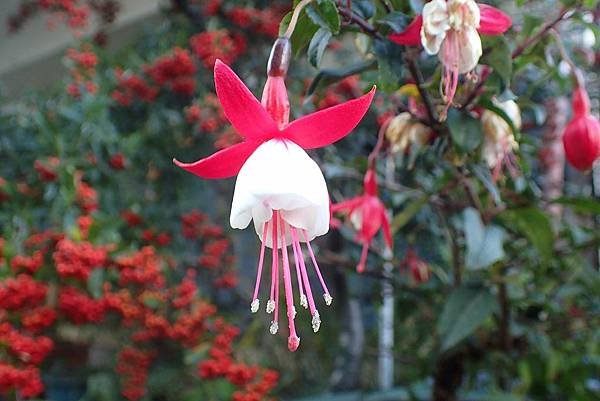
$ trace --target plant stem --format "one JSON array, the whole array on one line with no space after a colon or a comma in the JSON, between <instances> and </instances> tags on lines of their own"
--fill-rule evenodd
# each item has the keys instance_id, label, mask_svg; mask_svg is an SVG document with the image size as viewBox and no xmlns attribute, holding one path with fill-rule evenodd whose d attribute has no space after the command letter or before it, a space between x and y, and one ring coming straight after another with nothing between
<instances>
[{"instance_id":1,"label":"plant stem","mask_svg":"<svg viewBox=\"0 0 600 401\"><path fill-rule=\"evenodd\" d=\"M383 40L384 38L377 30L375 27L362 18L352 13L351 9L345 7L339 6L338 9L338 13L351 23L358 25L361 30L365 33L378 39Z\"/></svg>"},{"instance_id":2,"label":"plant stem","mask_svg":"<svg viewBox=\"0 0 600 401\"><path fill-rule=\"evenodd\" d=\"M410 73L414 80L422 100L425 106L427 114L429 121L429 126L436 125L438 121L435 115L432 103L430 99L428 94L423 86L424 79L416 61L414 56L405 56L405 60L407 64Z\"/></svg>"},{"instance_id":3,"label":"plant stem","mask_svg":"<svg viewBox=\"0 0 600 401\"><path fill-rule=\"evenodd\" d=\"M294 8L293 13L290 22L284 34L284 36L288 38L289 39L292 35L294 31L299 18L301 12L304 8L305 7L313 1L311 0L303 0Z\"/></svg>"}]
</instances>

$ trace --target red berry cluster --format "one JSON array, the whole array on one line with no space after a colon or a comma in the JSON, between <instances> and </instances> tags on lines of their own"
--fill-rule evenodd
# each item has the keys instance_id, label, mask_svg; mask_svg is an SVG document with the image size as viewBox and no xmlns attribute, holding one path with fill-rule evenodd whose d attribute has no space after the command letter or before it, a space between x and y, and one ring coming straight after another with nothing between
<instances>
[{"instance_id":1,"label":"red berry cluster","mask_svg":"<svg viewBox=\"0 0 600 401\"><path fill-rule=\"evenodd\" d=\"M104 318L104 304L103 300L97 300L92 298L82 291L74 287L67 286L60 290L59 299L58 303L60 312L67 318L74 323L79 325L87 323L99 323Z\"/></svg>"},{"instance_id":2,"label":"red berry cluster","mask_svg":"<svg viewBox=\"0 0 600 401\"><path fill-rule=\"evenodd\" d=\"M145 385L147 380L148 372L154 357L153 352L141 350L128 346L121 350L118 356L118 363L115 371L121 376L122 394L127 400L137 400L141 398L145 395L146 391Z\"/></svg>"},{"instance_id":3,"label":"red berry cluster","mask_svg":"<svg viewBox=\"0 0 600 401\"><path fill-rule=\"evenodd\" d=\"M246 49L246 41L242 35L233 33L226 29L221 29L217 30L209 31L199 33L191 37L189 41L191 50L201 61L206 68L212 69L217 59L219 59L227 64L232 64Z\"/></svg>"},{"instance_id":4,"label":"red berry cluster","mask_svg":"<svg viewBox=\"0 0 600 401\"><path fill-rule=\"evenodd\" d=\"M334 106L361 95L362 93L358 76L354 75L355 76L350 76L333 85L328 86L327 90L322 98L316 101L315 106L319 110Z\"/></svg>"},{"instance_id":5,"label":"red berry cluster","mask_svg":"<svg viewBox=\"0 0 600 401\"><path fill-rule=\"evenodd\" d=\"M165 281L160 268L160 260L153 247L147 246L129 256L120 257L116 259L115 264L119 271L119 285L124 286L132 284L142 285L151 288L164 288Z\"/></svg>"},{"instance_id":6,"label":"red berry cluster","mask_svg":"<svg viewBox=\"0 0 600 401\"><path fill-rule=\"evenodd\" d=\"M245 7L237 6L225 11L225 14L233 24L256 33L266 35L274 38L278 36L279 32L279 24L285 13L284 9L276 7L270 7L262 10L251 7Z\"/></svg>"},{"instance_id":7,"label":"red berry cluster","mask_svg":"<svg viewBox=\"0 0 600 401\"><path fill-rule=\"evenodd\" d=\"M115 21L117 13L120 9L120 5L117 0L22 0L17 13L9 17L8 22L8 28L10 32L14 32L21 28L26 22L39 12L43 12L49 14L48 24L51 29L60 24L64 24L70 28L77 37L81 36L81 31L89 25L89 21L93 12L95 15L95 19L99 24L99 28L94 37L95 42L99 44L104 44L106 35L105 32L106 28Z\"/></svg>"},{"instance_id":8,"label":"red berry cluster","mask_svg":"<svg viewBox=\"0 0 600 401\"><path fill-rule=\"evenodd\" d=\"M117 86L112 94L112 98L118 103L123 106L129 106L135 101L139 101L148 103L153 101L159 93L159 89L155 86L149 83L139 75L131 73L125 73L120 69L115 69L115 75L117 79Z\"/></svg>"},{"instance_id":9,"label":"red berry cluster","mask_svg":"<svg viewBox=\"0 0 600 401\"><path fill-rule=\"evenodd\" d=\"M209 0L204 3L202 11L203 15L208 16L213 16L219 14L225 17L228 21L242 29L251 31L251 32L272 37L277 37L279 33L279 24L285 13L290 10L278 5L271 5L267 8L262 10L252 7L246 7L238 6L228 7L223 4L223 0Z\"/></svg>"},{"instance_id":10,"label":"red berry cluster","mask_svg":"<svg viewBox=\"0 0 600 401\"><path fill-rule=\"evenodd\" d=\"M20 369L12 365L0 361L0 394L6 394L14 389L18 391L23 398L32 398L42 393L43 391L43 385L41 381L39 369L30 366Z\"/></svg>"},{"instance_id":11,"label":"red berry cluster","mask_svg":"<svg viewBox=\"0 0 600 401\"><path fill-rule=\"evenodd\" d=\"M194 75L197 69L191 54L188 50L177 47L171 53L158 57L152 64L142 67L146 76L129 72L125 73L120 69L115 69L115 75L117 79L117 85L112 94L112 98L121 106L129 106L137 101L148 103L153 102L160 92L160 88L164 88L174 93L192 97L196 89L196 81Z\"/></svg>"},{"instance_id":12,"label":"red berry cluster","mask_svg":"<svg viewBox=\"0 0 600 401\"><path fill-rule=\"evenodd\" d=\"M117 370L122 378L122 394L124 398L134 401L146 396L148 372L155 360L163 357L162 352L176 350L183 356L183 350L201 347L212 350L207 366L225 362L218 375L237 387L236 400L266 399L277 377L261 368L241 364L234 357L232 342L238 330L217 318L218 308L200 298L196 274L210 274L216 286L232 286L238 280L232 268L231 244L222 228L212 223L208 216L196 210L182 216L182 236L191 241L200 257L193 257L205 267L202 271L189 270L180 282L172 282L178 275L174 259L161 255L155 245L170 243L171 233L158 233L144 226L145 218L127 208L122 213L121 238L133 235L133 244L148 231L152 232L151 244L138 249L124 251L111 244L97 241L103 235L89 228L95 221L92 214L98 207L98 192L83 180L83 173L77 170L68 181L75 183L74 198L82 214L75 220L79 230L69 230L72 236L53 230L34 232L19 245L4 248L4 240L0 239L0 269L8 274L0 280L0 353L3 357L0 367L0 397L9 398L15 390L24 398L42 396L44 389L40 376L46 360L61 357L59 353L49 354L54 344L53 339L62 325L77 326L86 325L90 330L99 324L114 329L127 344L119 356ZM24 249L18 254L13 254L11 249ZM38 191L37 187L28 187L27 191ZM28 180L39 185L42 181Z\"/></svg>"},{"instance_id":13,"label":"red berry cluster","mask_svg":"<svg viewBox=\"0 0 600 401\"><path fill-rule=\"evenodd\" d=\"M200 377L206 379L224 378L240 389L233 394L232 400L237 401L258 401L265 400L269 392L274 388L278 381L278 374L273 371L240 363L235 363L232 357L232 341L239 332L237 328L226 324L222 320L218 319L215 324L218 334L209 352L210 359L200 362L198 366Z\"/></svg>"},{"instance_id":14,"label":"red berry cluster","mask_svg":"<svg viewBox=\"0 0 600 401\"><path fill-rule=\"evenodd\" d=\"M80 97L84 91L93 94L97 93L98 87L94 79L96 72L96 68L98 61L96 54L92 52L91 48L88 46L84 46L84 50L80 51L73 48L67 49L66 60L66 64L72 80L67 87L67 93L76 98Z\"/></svg>"},{"instance_id":15,"label":"red berry cluster","mask_svg":"<svg viewBox=\"0 0 600 401\"><path fill-rule=\"evenodd\" d=\"M63 279L71 278L85 282L87 281L93 269L105 266L107 262L107 247L96 247L88 242L75 242L65 238L58 242L53 257L58 275Z\"/></svg>"},{"instance_id":16,"label":"red berry cluster","mask_svg":"<svg viewBox=\"0 0 600 401\"><path fill-rule=\"evenodd\" d=\"M52 182L57 180L58 176L56 169L60 164L60 159L56 157L49 157L44 160L35 160L34 164L34 168L38 173L40 180L44 182Z\"/></svg>"},{"instance_id":17,"label":"red berry cluster","mask_svg":"<svg viewBox=\"0 0 600 401\"><path fill-rule=\"evenodd\" d=\"M193 95L196 88L196 83L194 77L196 70L196 66L190 53L188 50L176 47L171 53L160 57L154 61L152 65L145 67L145 72L153 79L155 83L163 87L169 88L172 92L189 96Z\"/></svg>"},{"instance_id":18,"label":"red berry cluster","mask_svg":"<svg viewBox=\"0 0 600 401\"><path fill-rule=\"evenodd\" d=\"M213 94L207 94L202 101L202 108L197 104L193 104L185 109L186 121L200 131L218 136L214 143L215 148L222 149L237 143L241 142L242 139L233 128L229 125L220 105L218 98Z\"/></svg>"},{"instance_id":19,"label":"red berry cluster","mask_svg":"<svg viewBox=\"0 0 600 401\"><path fill-rule=\"evenodd\" d=\"M231 243L229 239L224 236L221 228L210 223L208 216L197 210L194 210L188 214L183 215L181 219L183 236L188 239L198 241L201 248L201 254L197 260L199 266L210 271L217 276L212 283L216 288L230 288L237 285L238 279L232 267L235 261L234 257L231 253Z\"/></svg>"},{"instance_id":20,"label":"red berry cluster","mask_svg":"<svg viewBox=\"0 0 600 401\"><path fill-rule=\"evenodd\" d=\"M78 205L84 214L93 213L98 207L98 195L96 190L87 183L83 181L81 172L77 172L75 175L76 187L76 201Z\"/></svg>"}]
</instances>

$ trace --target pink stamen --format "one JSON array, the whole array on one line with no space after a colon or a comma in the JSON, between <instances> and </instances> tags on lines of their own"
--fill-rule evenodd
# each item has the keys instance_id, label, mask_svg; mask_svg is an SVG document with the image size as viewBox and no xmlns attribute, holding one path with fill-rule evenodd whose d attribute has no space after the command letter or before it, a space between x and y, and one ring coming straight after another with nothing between
<instances>
[{"instance_id":1,"label":"pink stamen","mask_svg":"<svg viewBox=\"0 0 600 401\"><path fill-rule=\"evenodd\" d=\"M365 241L363 244L360 260L357 266L357 272L360 273L364 272L364 271L366 267L367 254L368 256L369 243Z\"/></svg>"},{"instance_id":2,"label":"pink stamen","mask_svg":"<svg viewBox=\"0 0 600 401\"><path fill-rule=\"evenodd\" d=\"M288 345L288 349L293 352L297 350L300 342L300 338L297 335L294 322L296 312L293 301L293 297L291 277L287 248L285 244L285 223L284 221L281 233L282 248L283 274L285 292L286 306L289 330Z\"/></svg>"},{"instance_id":3,"label":"pink stamen","mask_svg":"<svg viewBox=\"0 0 600 401\"><path fill-rule=\"evenodd\" d=\"M443 62L444 60L443 77L442 81L444 89L442 94L446 102L446 106L444 112L446 115L450 106L451 106L457 90L459 74L459 45L457 35L453 32L448 32L448 33L443 45Z\"/></svg>"},{"instance_id":4,"label":"pink stamen","mask_svg":"<svg viewBox=\"0 0 600 401\"><path fill-rule=\"evenodd\" d=\"M299 262L299 258L297 250L294 241L292 244L296 273L300 296L300 305L306 309L308 306L307 299L303 289L302 280L302 276L300 271ZM295 229L290 226L290 232L295 231Z\"/></svg>"},{"instance_id":5,"label":"pink stamen","mask_svg":"<svg viewBox=\"0 0 600 401\"><path fill-rule=\"evenodd\" d=\"M293 246L297 247L297 253L299 256L300 268L303 280L306 293L308 299L309 309L312 316L312 321L313 331L316 332L319 330L321 321L319 314L315 306L314 300L311 289L306 267L302 255L300 243L297 235L296 234L295 228L291 227L291 233Z\"/></svg>"},{"instance_id":6,"label":"pink stamen","mask_svg":"<svg viewBox=\"0 0 600 401\"><path fill-rule=\"evenodd\" d=\"M274 293L274 303L275 301L274 310L274 316L273 320L271 324L270 331L272 334L276 334L278 330L278 322L279 300L279 262L278 257L279 251L278 238L279 216L278 211L273 211L273 226L272 249L274 273Z\"/></svg>"},{"instance_id":7,"label":"pink stamen","mask_svg":"<svg viewBox=\"0 0 600 401\"><path fill-rule=\"evenodd\" d=\"M262 237L260 254L259 258L257 274L253 298L251 305L251 309L252 313L256 313L259 308L260 302L258 298L258 294L261 280L264 259L265 249L265 244L267 236L268 228L268 224L266 221L263 225L263 230Z\"/></svg>"},{"instance_id":8,"label":"pink stamen","mask_svg":"<svg viewBox=\"0 0 600 401\"><path fill-rule=\"evenodd\" d=\"M303 236L305 241L313 264L324 292L324 297L325 301L328 306L331 304L332 299L328 289L323 278L315 256L310 243L307 235L306 230L302 230Z\"/></svg>"}]
</instances>

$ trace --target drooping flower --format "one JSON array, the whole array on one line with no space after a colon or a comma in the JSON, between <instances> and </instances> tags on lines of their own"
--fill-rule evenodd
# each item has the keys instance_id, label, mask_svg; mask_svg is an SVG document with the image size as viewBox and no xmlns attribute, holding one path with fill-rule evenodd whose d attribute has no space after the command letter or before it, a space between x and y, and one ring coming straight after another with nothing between
<instances>
[{"instance_id":1,"label":"drooping flower","mask_svg":"<svg viewBox=\"0 0 600 401\"><path fill-rule=\"evenodd\" d=\"M590 114L590 107L588 94L583 86L579 86L574 90L572 101L573 117L565 129L563 136L563 142L566 158L572 166L581 171L586 171L592 168L595 161L600 158L600 121Z\"/></svg>"},{"instance_id":2,"label":"drooping flower","mask_svg":"<svg viewBox=\"0 0 600 401\"><path fill-rule=\"evenodd\" d=\"M492 172L492 176L495 180L498 178L504 164L512 173L516 173L516 169L512 154L512 152L518 149L518 145L511 127L501 116L494 112L486 109L482 113L481 118L482 128L484 133L483 144L483 158ZM511 121L516 129L520 129L522 124L520 109L515 101L509 100L502 102L494 100L494 105L504 112Z\"/></svg>"},{"instance_id":3,"label":"drooping flower","mask_svg":"<svg viewBox=\"0 0 600 401\"><path fill-rule=\"evenodd\" d=\"M418 15L404 31L390 35L390 40L402 45L422 45L428 54L433 55L437 54L444 66L442 82L442 93L448 108L451 104L457 89L459 75L472 71L477 65L482 53L481 40L479 34L490 35L500 35L510 28L512 21L510 17L492 6L477 3L473 0L433 0L424 5L422 15Z\"/></svg>"},{"instance_id":4,"label":"drooping flower","mask_svg":"<svg viewBox=\"0 0 600 401\"><path fill-rule=\"evenodd\" d=\"M405 257L400 266L407 268L410 275L415 283L419 284L426 283L430 278L431 274L431 270L428 264L417 255L413 249L409 249L407 252Z\"/></svg>"},{"instance_id":5,"label":"drooping flower","mask_svg":"<svg viewBox=\"0 0 600 401\"><path fill-rule=\"evenodd\" d=\"M368 169L364 179L364 194L331 206L333 211L347 213L350 221L356 230L357 234L356 238L358 242L362 244L362 250L360 260L357 266L357 272L362 273L366 267L366 261L369 247L376 234L381 230L386 244L391 250L392 246L392 238L389 219L384 205L378 196L378 187L376 179L376 172L372 169Z\"/></svg>"},{"instance_id":6,"label":"drooping flower","mask_svg":"<svg viewBox=\"0 0 600 401\"><path fill-rule=\"evenodd\" d=\"M184 163L174 160L176 165L203 178L213 179L237 176L230 218L231 227L245 229L252 220L261 245L255 289L251 304L251 312L257 312L260 304L258 296L266 247L272 248L272 261L270 294L266 307L267 313L275 313L269 331L275 335L278 330L280 259L282 268L289 330L288 347L292 352L298 348L300 340L296 332L294 322L296 310L294 305L291 262L287 248L291 244L299 292L299 303L311 312L313 331L318 331L321 321L314 301L301 246L304 242L323 289L326 305L333 301L321 274L310 241L328 231L330 214L327 186L318 165L304 151L325 146L343 138L357 125L366 112L374 96L374 89L364 96L330 108L312 113L289 123L290 106L284 81L286 68L269 67L270 72L264 90L261 104L228 66L217 59L214 70L216 91L226 117L245 140L194 163Z\"/></svg>"},{"instance_id":7,"label":"drooping flower","mask_svg":"<svg viewBox=\"0 0 600 401\"><path fill-rule=\"evenodd\" d=\"M426 145L429 141L432 135L431 129L415 119L409 112L404 112L399 114L391 119L385 132L385 136L390 143L392 153L398 153L403 154L412 146L420 147Z\"/></svg>"}]
</instances>

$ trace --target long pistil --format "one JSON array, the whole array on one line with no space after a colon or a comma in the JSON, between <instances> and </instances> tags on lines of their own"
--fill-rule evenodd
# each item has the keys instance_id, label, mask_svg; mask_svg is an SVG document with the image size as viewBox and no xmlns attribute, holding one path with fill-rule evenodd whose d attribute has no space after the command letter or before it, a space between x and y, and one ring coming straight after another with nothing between
<instances>
[{"instance_id":1,"label":"long pistil","mask_svg":"<svg viewBox=\"0 0 600 401\"><path fill-rule=\"evenodd\" d=\"M289 329L288 348L291 351L296 351L300 343L300 339L297 335L294 320L296 315L296 311L293 300L292 282L287 247L285 244L285 223L284 221L281 233L282 249L281 247L282 255L283 275L285 291L286 305Z\"/></svg>"}]
</instances>

